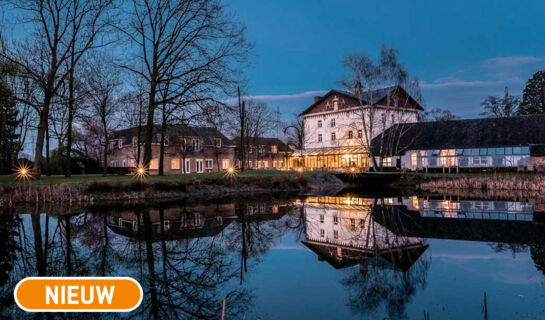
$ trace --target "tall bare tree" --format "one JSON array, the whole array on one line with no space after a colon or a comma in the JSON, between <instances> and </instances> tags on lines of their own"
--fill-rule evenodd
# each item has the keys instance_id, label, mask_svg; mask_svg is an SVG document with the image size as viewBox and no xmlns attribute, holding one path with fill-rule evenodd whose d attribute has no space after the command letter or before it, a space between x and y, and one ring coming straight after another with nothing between
<instances>
[{"instance_id":1,"label":"tall bare tree","mask_svg":"<svg viewBox=\"0 0 545 320\"><path fill-rule=\"evenodd\" d=\"M243 62L252 46L244 39L244 27L235 22L234 16L226 11L220 0L131 0L129 24L120 28L136 49L131 63L122 63L123 67L142 77L146 83L149 96L148 100L143 162L147 167L151 159L151 146L155 109L166 103L209 98L202 93L213 94L217 89L227 91L239 80L240 73L236 66L238 62ZM169 91L165 98L159 96L160 87L169 82Z\"/></svg>"},{"instance_id":2,"label":"tall bare tree","mask_svg":"<svg viewBox=\"0 0 545 320\"><path fill-rule=\"evenodd\" d=\"M42 157L44 140L48 125L50 107L53 100L69 76L71 68L66 68L67 62L72 61L72 66L79 61L86 52L98 44L96 37L108 24L108 13L113 0L8 0L17 17L19 22L27 26L29 31L25 40L17 43L10 50L4 51L5 57L19 66L21 74L36 83L36 87L40 89L38 100L33 103L29 101L23 101L35 107L39 115L39 120L36 138L34 166L36 175L40 176L40 161Z\"/></svg>"},{"instance_id":3,"label":"tall bare tree","mask_svg":"<svg viewBox=\"0 0 545 320\"><path fill-rule=\"evenodd\" d=\"M107 174L108 163L107 161L110 142L110 136L114 126L114 122L121 95L119 91L121 83L119 72L115 67L111 57L103 53L95 52L92 56L85 60L83 68L85 76L85 82L87 95L86 106L87 113L84 117L87 123L97 122L97 118L99 125L93 126L100 128L103 132L96 132L104 143L103 158L103 175Z\"/></svg>"}]
</instances>

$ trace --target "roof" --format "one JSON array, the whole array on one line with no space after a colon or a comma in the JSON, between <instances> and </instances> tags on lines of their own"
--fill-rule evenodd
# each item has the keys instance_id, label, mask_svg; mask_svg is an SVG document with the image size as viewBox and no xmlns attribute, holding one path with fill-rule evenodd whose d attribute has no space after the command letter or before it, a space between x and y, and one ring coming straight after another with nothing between
<instances>
[{"instance_id":1,"label":"roof","mask_svg":"<svg viewBox=\"0 0 545 320\"><path fill-rule=\"evenodd\" d=\"M232 145L232 141L229 139L218 130L214 128L210 127L191 127L183 125L176 126L171 126L167 127L166 135L193 136L197 136L201 137L204 141L204 145L213 145L213 138L218 138L222 139L222 145ZM114 132L112 139L118 139L122 138L129 139L138 134L138 127L129 128L120 130ZM155 125L153 131L154 134L159 134L160 130L160 126ZM144 136L146 128L141 126L141 135Z\"/></svg>"},{"instance_id":2,"label":"roof","mask_svg":"<svg viewBox=\"0 0 545 320\"><path fill-rule=\"evenodd\" d=\"M416 105L416 109L420 110L424 110L423 107L400 86L395 86L391 87L387 87L364 92L362 95L362 101L364 105L374 105L379 103L379 102L387 97L388 92L402 92L408 95L412 102ZM352 99L359 100L359 96L351 92L332 89L313 103L313 104L299 114L302 115L307 113L317 105L321 103L333 94L343 95ZM370 102L365 98L372 97L373 100Z\"/></svg>"},{"instance_id":3,"label":"roof","mask_svg":"<svg viewBox=\"0 0 545 320\"><path fill-rule=\"evenodd\" d=\"M280 152L289 152L293 151L291 149L285 142L278 138L274 137L259 137L257 138L250 138L250 144L254 146L269 146L276 145L277 147L277 151ZM235 137L233 140L233 144L240 145L240 137Z\"/></svg>"},{"instance_id":4,"label":"roof","mask_svg":"<svg viewBox=\"0 0 545 320\"><path fill-rule=\"evenodd\" d=\"M509 146L525 146L545 144L545 115L532 115L506 118L487 118L456 120L399 124L391 127L384 132L383 152L379 152L381 140L380 135L373 139L372 147L376 154L382 153L382 156L400 155L409 150L459 149L468 148L489 148Z\"/></svg>"}]
</instances>

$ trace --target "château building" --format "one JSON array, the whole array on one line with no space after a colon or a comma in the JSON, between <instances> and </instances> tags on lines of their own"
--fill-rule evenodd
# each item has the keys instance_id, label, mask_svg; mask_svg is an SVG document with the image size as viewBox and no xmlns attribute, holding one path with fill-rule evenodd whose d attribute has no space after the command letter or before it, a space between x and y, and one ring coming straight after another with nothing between
<instances>
[{"instance_id":1,"label":"ch\u00e2teau building","mask_svg":"<svg viewBox=\"0 0 545 320\"><path fill-rule=\"evenodd\" d=\"M323 96L315 97L315 102L300 114L303 118L305 134L304 149L299 153L294 154L292 166L301 165L307 168L341 168L350 167L367 168L369 164L369 148L371 140L393 125L400 123L413 123L418 121L418 112L424 109L402 86L396 86L365 92L359 94L357 89L351 92L332 90Z\"/></svg>"}]
</instances>

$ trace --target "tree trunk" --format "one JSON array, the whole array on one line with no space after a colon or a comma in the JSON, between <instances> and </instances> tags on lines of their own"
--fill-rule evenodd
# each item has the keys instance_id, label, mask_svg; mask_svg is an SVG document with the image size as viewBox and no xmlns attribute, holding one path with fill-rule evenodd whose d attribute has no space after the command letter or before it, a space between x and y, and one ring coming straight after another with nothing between
<instances>
[{"instance_id":1,"label":"tree trunk","mask_svg":"<svg viewBox=\"0 0 545 320\"><path fill-rule=\"evenodd\" d=\"M103 176L106 176L107 174L107 169L108 167L107 162L108 154L109 142L109 138L108 133L107 126L104 115L103 116L103 124L102 122L103 128L103 133L105 138L105 142L104 153L103 155L104 159Z\"/></svg>"},{"instance_id":2,"label":"tree trunk","mask_svg":"<svg viewBox=\"0 0 545 320\"><path fill-rule=\"evenodd\" d=\"M50 139L48 125L47 123L46 128L46 168L46 175L49 176L51 175L50 168Z\"/></svg>"},{"instance_id":3,"label":"tree trunk","mask_svg":"<svg viewBox=\"0 0 545 320\"><path fill-rule=\"evenodd\" d=\"M71 177L71 170L72 160L71 156L72 144L72 130L74 111L74 72L73 65L69 75L69 94L68 105L67 136L66 151L65 172L65 176L69 178Z\"/></svg>"},{"instance_id":4,"label":"tree trunk","mask_svg":"<svg viewBox=\"0 0 545 320\"><path fill-rule=\"evenodd\" d=\"M145 140L144 145L143 165L147 168L149 168L152 157L152 141L154 122L155 97L156 92L155 83L153 79L150 88L148 109Z\"/></svg>"},{"instance_id":5,"label":"tree trunk","mask_svg":"<svg viewBox=\"0 0 545 320\"><path fill-rule=\"evenodd\" d=\"M40 163L42 159L42 155L45 137L47 128L48 121L49 105L51 99L47 93L44 99L44 105L40 113L40 118L37 131L37 136L36 141L34 163L34 171L37 178L41 176Z\"/></svg>"},{"instance_id":6,"label":"tree trunk","mask_svg":"<svg viewBox=\"0 0 545 320\"><path fill-rule=\"evenodd\" d=\"M166 124L167 125L166 119L166 115L165 111L166 105L163 105L162 117L161 130L160 152L159 159L159 175L162 176L164 175L164 151Z\"/></svg>"}]
</instances>

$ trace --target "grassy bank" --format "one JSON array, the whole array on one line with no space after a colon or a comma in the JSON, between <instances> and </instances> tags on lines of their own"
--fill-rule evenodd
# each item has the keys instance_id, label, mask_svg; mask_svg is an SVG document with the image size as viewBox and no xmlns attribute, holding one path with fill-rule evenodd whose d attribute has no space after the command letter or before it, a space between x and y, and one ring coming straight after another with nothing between
<instances>
[{"instance_id":1,"label":"grassy bank","mask_svg":"<svg viewBox=\"0 0 545 320\"><path fill-rule=\"evenodd\" d=\"M24 184L15 181L10 177L5 179L0 185L1 198L0 204L27 203L65 203L103 201L161 199L170 199L194 197L212 198L229 194L244 194L285 191L318 193L322 191L330 191L342 188L344 184L333 175L320 173L311 173L299 174L292 172L268 171L247 171L231 177L227 176L223 173L214 173L160 176L151 176L143 181L127 176L80 176L67 179L63 177L47 177Z\"/></svg>"},{"instance_id":2,"label":"grassy bank","mask_svg":"<svg viewBox=\"0 0 545 320\"><path fill-rule=\"evenodd\" d=\"M87 184L95 182L114 183L130 182L135 181L135 177L130 175L121 176L111 175L106 176L98 175L75 175L70 178L67 178L61 175L49 176L42 175L40 179L30 179L26 184L35 185L75 184ZM160 176L154 175L146 177L145 181L149 183L158 182L187 182L196 179L217 179L219 180L227 178L224 172L213 172L211 173L198 173ZM257 177L268 177L294 175L292 171L285 171L247 170L243 172L237 172L235 176L237 179L241 179ZM22 184L22 182L16 179L14 175L0 175L0 185L5 185Z\"/></svg>"}]
</instances>

